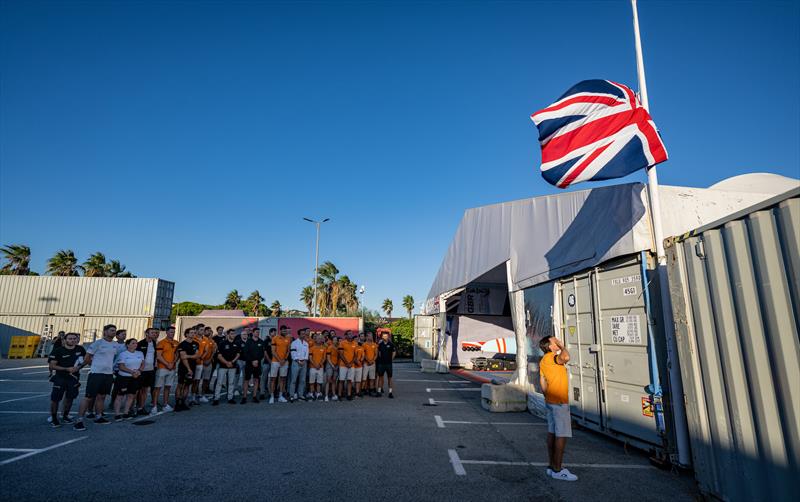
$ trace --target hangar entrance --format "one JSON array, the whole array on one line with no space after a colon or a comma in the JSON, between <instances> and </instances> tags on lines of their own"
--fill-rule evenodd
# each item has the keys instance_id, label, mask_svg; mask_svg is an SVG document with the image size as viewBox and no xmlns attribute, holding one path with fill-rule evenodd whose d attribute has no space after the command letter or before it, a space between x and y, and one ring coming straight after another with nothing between
<instances>
[{"instance_id":1,"label":"hangar entrance","mask_svg":"<svg viewBox=\"0 0 800 502\"><path fill-rule=\"evenodd\" d=\"M446 299L446 322L445 331L448 338L448 360L451 367L460 367L468 369L483 369L484 360L503 360L502 367L493 369L514 369L516 362L517 345L512 319L507 280L506 266L505 261L466 285L462 290Z\"/></svg>"}]
</instances>

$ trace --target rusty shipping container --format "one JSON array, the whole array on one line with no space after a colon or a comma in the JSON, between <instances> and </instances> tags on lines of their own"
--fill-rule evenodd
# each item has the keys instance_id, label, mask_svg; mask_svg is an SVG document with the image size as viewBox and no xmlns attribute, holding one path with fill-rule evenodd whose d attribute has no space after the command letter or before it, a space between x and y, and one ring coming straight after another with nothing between
<instances>
[{"instance_id":1,"label":"rusty shipping container","mask_svg":"<svg viewBox=\"0 0 800 502\"><path fill-rule=\"evenodd\" d=\"M795 496L800 463L800 315L798 304L800 293L800 189L795 189L681 236L666 240L670 288L695 475L702 492L724 500L792 500Z\"/></svg>"}]
</instances>

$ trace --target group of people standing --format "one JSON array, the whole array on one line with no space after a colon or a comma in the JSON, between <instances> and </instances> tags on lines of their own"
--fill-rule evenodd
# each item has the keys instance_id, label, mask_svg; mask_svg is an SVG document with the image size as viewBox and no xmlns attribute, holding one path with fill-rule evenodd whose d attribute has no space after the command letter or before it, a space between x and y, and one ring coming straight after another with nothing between
<instances>
[{"instance_id":1,"label":"group of people standing","mask_svg":"<svg viewBox=\"0 0 800 502\"><path fill-rule=\"evenodd\" d=\"M174 326L167 329L165 338L158 340L159 332L154 328L147 328L144 339L127 338L127 333L113 325L104 326L102 338L83 348L76 333L63 333L49 357L52 383L50 421L52 428L71 423L76 430L86 430L84 419L93 419L95 424L107 424L113 422L104 415L106 398L110 393L114 422L144 414L189 410L191 406L210 402L216 407L223 398L231 404L257 403L268 398L269 403L303 401L341 401L368 396L393 398L392 381L392 362L397 352L387 333L376 343L371 332L355 334L348 330L340 337L334 329L315 332L303 327L294 338L289 327L271 328L263 339L258 328L244 328L239 332L218 326L215 333L211 327L200 324L184 330L184 339L178 343ZM79 393L81 368L90 366L85 393L76 418L69 417L72 404ZM175 406L170 406L170 394L175 387ZM146 410L148 394L150 398L150 411Z\"/></svg>"}]
</instances>

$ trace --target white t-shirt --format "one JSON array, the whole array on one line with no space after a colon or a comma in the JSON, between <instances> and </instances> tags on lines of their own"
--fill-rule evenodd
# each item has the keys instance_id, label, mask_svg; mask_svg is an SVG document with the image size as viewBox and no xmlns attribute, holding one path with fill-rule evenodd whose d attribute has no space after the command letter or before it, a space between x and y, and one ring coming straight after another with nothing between
<instances>
[{"instance_id":1,"label":"white t-shirt","mask_svg":"<svg viewBox=\"0 0 800 502\"><path fill-rule=\"evenodd\" d=\"M144 355L140 351L136 350L132 352L126 350L117 356L116 362L118 365L122 364L126 367L132 370L139 369L144 359ZM124 371L120 367L118 374L121 376L128 377L133 375L131 373Z\"/></svg>"},{"instance_id":2,"label":"white t-shirt","mask_svg":"<svg viewBox=\"0 0 800 502\"><path fill-rule=\"evenodd\" d=\"M92 343L86 350L87 354L91 354L93 358L91 365L90 373L105 374L113 374L115 358L119 351L119 347L125 347L115 341L107 341L104 339L99 339Z\"/></svg>"},{"instance_id":3,"label":"white t-shirt","mask_svg":"<svg viewBox=\"0 0 800 502\"><path fill-rule=\"evenodd\" d=\"M143 371L151 371L154 369L155 359L155 354L156 350L155 347L155 343L151 341L148 342L147 352L146 356L144 360L145 362L144 366Z\"/></svg>"},{"instance_id":4,"label":"white t-shirt","mask_svg":"<svg viewBox=\"0 0 800 502\"><path fill-rule=\"evenodd\" d=\"M293 341L290 346L291 356L292 360L307 360L309 353L308 343L298 338Z\"/></svg>"}]
</instances>

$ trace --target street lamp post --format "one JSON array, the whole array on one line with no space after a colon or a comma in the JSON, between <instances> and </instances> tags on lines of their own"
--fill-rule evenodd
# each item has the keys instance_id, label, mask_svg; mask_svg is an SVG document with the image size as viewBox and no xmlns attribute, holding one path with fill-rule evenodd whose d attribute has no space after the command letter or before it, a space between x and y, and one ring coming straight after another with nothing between
<instances>
[{"instance_id":1,"label":"street lamp post","mask_svg":"<svg viewBox=\"0 0 800 502\"><path fill-rule=\"evenodd\" d=\"M365 321L366 308L364 302L365 285L362 285L359 290L359 294L361 295L362 317L362 325Z\"/></svg>"},{"instance_id":2,"label":"street lamp post","mask_svg":"<svg viewBox=\"0 0 800 502\"><path fill-rule=\"evenodd\" d=\"M321 223L324 223L330 220L330 218L326 218L321 221L314 220L304 217L303 220L316 224L316 240L315 263L314 289L313 308L313 317L317 317L317 299L318 277L318 269L319 247L319 243L320 229Z\"/></svg>"}]
</instances>

